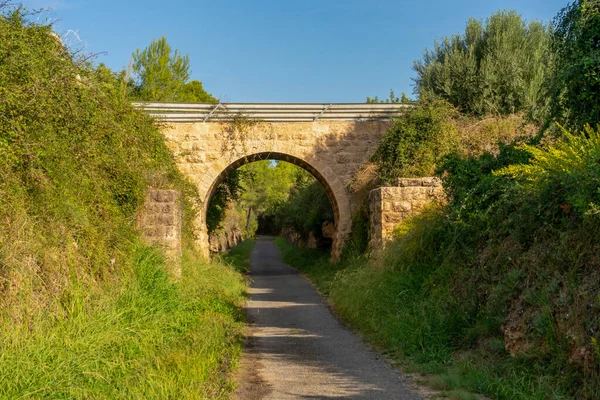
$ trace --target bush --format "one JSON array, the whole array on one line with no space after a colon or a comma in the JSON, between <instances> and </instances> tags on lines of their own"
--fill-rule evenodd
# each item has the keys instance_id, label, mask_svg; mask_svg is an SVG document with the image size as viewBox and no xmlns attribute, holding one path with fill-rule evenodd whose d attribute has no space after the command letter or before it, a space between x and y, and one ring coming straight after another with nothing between
<instances>
[{"instance_id":1,"label":"bush","mask_svg":"<svg viewBox=\"0 0 600 400\"><path fill-rule=\"evenodd\" d=\"M600 213L600 125L595 131L588 125L580 135L573 135L563 129L563 139L555 145L543 150L530 145L524 145L519 148L530 155L531 159L529 163L509 166L497 172L497 176L511 176L521 183L521 190L526 192L527 197L535 199L540 206L536 213L551 221L560 221L564 219L580 220L586 217L597 218Z\"/></svg>"},{"instance_id":2,"label":"bush","mask_svg":"<svg viewBox=\"0 0 600 400\"><path fill-rule=\"evenodd\" d=\"M390 180L400 177L415 177L432 175L437 164L442 157L458 147L458 133L455 126L450 119L455 113L451 107L442 102L423 104L406 112L403 116L396 119L391 127L384 136L382 141L371 160L377 164L380 177L385 180Z\"/></svg>"},{"instance_id":3,"label":"bush","mask_svg":"<svg viewBox=\"0 0 600 400\"><path fill-rule=\"evenodd\" d=\"M142 203L148 185L183 190L187 218L185 224L188 239L190 235L191 204L195 194L193 187L185 182L178 172L162 136L150 118L132 107L126 96L126 86L119 77L103 66L94 67L73 57L47 26L28 23L22 11L5 10L0 19L0 52L0 155L3 162L0 171L0 259L4 260L1 273L7 283L22 279L31 280L32 287L16 285L10 295L2 296L8 313L27 308L29 301L44 304L52 309L61 309L61 293L68 290L71 283L67 277L72 274L81 285L91 288L109 278L127 257L126 250L135 239L135 212ZM13 299L21 297L20 302L12 303Z\"/></svg>"},{"instance_id":4,"label":"bush","mask_svg":"<svg viewBox=\"0 0 600 400\"><path fill-rule=\"evenodd\" d=\"M286 201L282 204L278 205L275 215L275 220L276 224L279 229L292 228L306 238L310 232L320 237L323 223L327 221L333 221L333 209L328 196L322 184L311 178L308 184L300 186L294 189Z\"/></svg>"}]
</instances>

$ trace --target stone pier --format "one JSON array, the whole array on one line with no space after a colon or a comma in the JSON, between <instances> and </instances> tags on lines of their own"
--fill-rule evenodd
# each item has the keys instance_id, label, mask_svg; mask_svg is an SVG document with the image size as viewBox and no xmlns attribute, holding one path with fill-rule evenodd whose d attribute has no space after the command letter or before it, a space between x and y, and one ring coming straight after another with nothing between
<instances>
[{"instance_id":1,"label":"stone pier","mask_svg":"<svg viewBox=\"0 0 600 400\"><path fill-rule=\"evenodd\" d=\"M144 206L138 216L138 226L146 240L152 244L158 245L164 249L170 273L176 278L181 278L181 239L182 219L181 196L179 192L174 190L167 190L149 189L146 195Z\"/></svg>"},{"instance_id":2,"label":"stone pier","mask_svg":"<svg viewBox=\"0 0 600 400\"><path fill-rule=\"evenodd\" d=\"M436 199L440 199L443 195L441 184L438 179L431 177L423 178L399 178L393 187L382 187L372 190L369 195L370 242L368 247L375 249L384 247L386 241L391 239L394 228L407 218L417 214L428 204Z\"/></svg>"}]
</instances>

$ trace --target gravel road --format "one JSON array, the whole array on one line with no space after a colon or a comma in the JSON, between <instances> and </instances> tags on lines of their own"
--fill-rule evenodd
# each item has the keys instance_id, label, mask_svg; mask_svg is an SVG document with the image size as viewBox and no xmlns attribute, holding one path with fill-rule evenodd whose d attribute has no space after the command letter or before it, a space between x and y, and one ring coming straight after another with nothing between
<instances>
[{"instance_id":1,"label":"gravel road","mask_svg":"<svg viewBox=\"0 0 600 400\"><path fill-rule=\"evenodd\" d=\"M246 307L248 322L247 345L238 377L238 388L235 398L245 400L260 399L422 399L419 395L408 388L406 379L379 355L370 349L357 337L335 319L321 297L306 279L282 262L278 250L271 237L259 237L252 254L251 277L253 281Z\"/></svg>"}]
</instances>

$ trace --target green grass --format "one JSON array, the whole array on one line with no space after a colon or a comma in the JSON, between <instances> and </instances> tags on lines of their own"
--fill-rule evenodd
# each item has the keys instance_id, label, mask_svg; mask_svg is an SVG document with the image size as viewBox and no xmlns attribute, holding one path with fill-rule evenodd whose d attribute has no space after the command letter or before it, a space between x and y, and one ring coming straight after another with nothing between
<instances>
[{"instance_id":1,"label":"green grass","mask_svg":"<svg viewBox=\"0 0 600 400\"><path fill-rule=\"evenodd\" d=\"M399 254L404 249L392 245L374 261L360 258L341 261L337 264L328 264L326 254L306 249L298 249L279 237L275 242L280 249L284 262L304 273L329 299L337 315L388 357L395 359L407 370L427 374L427 383L434 388L444 391L450 398L465 399L473 398L473 394L483 394L495 399L562 399L573 398L569 393L572 389L568 370L555 374L548 369L543 360L532 358L512 358L505 352L503 340L491 337L474 346L465 343L467 332L459 328L465 317L454 313L461 305L455 303L442 269L438 269L433 276L426 271L432 266L418 265L416 270L398 265ZM590 390L585 398L596 398L594 392ZM594 387L594 382L588 382L590 388Z\"/></svg>"},{"instance_id":2,"label":"green grass","mask_svg":"<svg viewBox=\"0 0 600 400\"><path fill-rule=\"evenodd\" d=\"M240 243L236 246L230 249L221 256L221 260L227 264L232 265L237 271L245 274L250 271L250 257L255 243L255 239L246 239Z\"/></svg>"},{"instance_id":3,"label":"green grass","mask_svg":"<svg viewBox=\"0 0 600 400\"><path fill-rule=\"evenodd\" d=\"M241 350L241 330L244 324L241 308L246 288L245 280L229 266L218 263L204 263L187 251L183 263L183 278L175 284L169 280L161 255L151 248L136 248L132 277L100 294L89 304L80 304L87 294L72 291L72 314L64 318L42 319L31 329L14 329L8 321L3 321L0 339L0 398L116 399L215 398L227 398L234 388L228 373L236 366Z\"/></svg>"},{"instance_id":4,"label":"green grass","mask_svg":"<svg viewBox=\"0 0 600 400\"><path fill-rule=\"evenodd\" d=\"M331 256L329 252L317 249L299 248L290 244L283 237L276 237L274 241L279 249L283 261L288 265L299 270L299 271L308 276L321 292L328 294L332 282L337 272L343 269L342 264L334 264L329 262Z\"/></svg>"}]
</instances>

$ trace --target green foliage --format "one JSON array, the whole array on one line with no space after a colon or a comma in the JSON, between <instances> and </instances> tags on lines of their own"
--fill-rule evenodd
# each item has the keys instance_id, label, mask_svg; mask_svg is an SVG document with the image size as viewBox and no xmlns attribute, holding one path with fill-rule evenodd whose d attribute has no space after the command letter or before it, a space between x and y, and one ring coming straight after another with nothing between
<instances>
[{"instance_id":1,"label":"green foliage","mask_svg":"<svg viewBox=\"0 0 600 400\"><path fill-rule=\"evenodd\" d=\"M22 12L0 5L0 191L0 371L0 398L60 397L65 398L171 398L226 397L232 388L224 373L240 354L240 309L245 282L229 266L202 263L187 247L193 238L190 229L196 193L194 187L182 178L160 132L149 117L131 106L124 76L74 57L48 27L29 22ZM170 283L165 262L158 252L140 244L135 217L149 187L181 190L184 209L184 257L182 282Z\"/></svg>"},{"instance_id":2,"label":"green foliage","mask_svg":"<svg viewBox=\"0 0 600 400\"><path fill-rule=\"evenodd\" d=\"M521 149L531 155L531 161L527 164L512 165L497 172L497 175L513 177L522 184L520 189L525 191L541 205L537 212L548 219L553 220L565 218L580 218L588 216L597 218L600 210L600 126L594 131L588 125L582 135L572 135L563 128L563 140L547 149L542 149L529 145L522 145Z\"/></svg>"},{"instance_id":3,"label":"green foliage","mask_svg":"<svg viewBox=\"0 0 600 400\"><path fill-rule=\"evenodd\" d=\"M420 370L440 374L431 380L442 390L469 389L497 399L596 398L599 390L600 363L598 352L600 273L599 245L595 239L600 232L600 131L587 126L580 136L564 131L559 142L518 145L531 129L516 126L523 118L505 118L484 129L475 128L491 118L469 119L451 112L436 118L425 104L416 114L395 122L373 159L384 179L431 173L434 168L443 181L448 204L407 221L396 233L398 237L374 260L366 262L355 257L333 273L312 266L302 267L328 294L340 315L397 358L408 357L408 362ZM485 22L469 20L465 34L443 39L415 65L418 75L416 88L422 100L443 99L470 115L523 113L539 123L549 116L567 121L567 127L583 128L586 122L598 123L598 24L600 12L598 2L582 0L567 6L555 19L555 31L536 22L527 24L514 12L498 12ZM549 100L542 97L548 83L553 91ZM489 134L498 139L498 148L490 148ZM435 143L443 143L442 151L436 150Z\"/></svg>"},{"instance_id":4,"label":"green foliage","mask_svg":"<svg viewBox=\"0 0 600 400\"><path fill-rule=\"evenodd\" d=\"M242 273L247 273L250 271L251 263L251 254L254 248L255 240L253 239L246 239L235 247L229 249L226 253L222 255L222 261L233 266L236 270Z\"/></svg>"},{"instance_id":5,"label":"green foliage","mask_svg":"<svg viewBox=\"0 0 600 400\"><path fill-rule=\"evenodd\" d=\"M372 159L378 166L378 171L382 179L389 180L400 177L428 176L432 174L437 164L444 155L456 149L458 145L458 134L455 128L448 122L454 113L452 108L441 102L422 104L407 111L403 116L396 119L391 127L386 133Z\"/></svg>"},{"instance_id":6,"label":"green foliage","mask_svg":"<svg viewBox=\"0 0 600 400\"><path fill-rule=\"evenodd\" d=\"M492 174L493 171L512 164L529 162L529 154L513 145L506 145L500 144L498 154L484 153L476 157L465 157L458 153L448 154L435 172L443 177L443 182L448 199L453 207L457 209L468 204L469 209L486 209L497 200L499 195L506 191L508 186L513 186L513 182L506 179L500 179Z\"/></svg>"},{"instance_id":7,"label":"green foliage","mask_svg":"<svg viewBox=\"0 0 600 400\"><path fill-rule=\"evenodd\" d=\"M59 319L44 318L31 327L4 324L0 332L0 369L0 398L103 398L120 399L143 398L178 398L183 399L212 398L227 399L233 390L233 384L223 372L238 361L241 351L242 314L239 310L244 300L245 282L232 268L216 263L208 264L185 255L182 280L175 284L169 281L162 257L154 250L139 247L132 250L120 283L107 288L91 301L83 288L73 289L63 301L68 302L72 310L69 318Z\"/></svg>"},{"instance_id":8,"label":"green foliage","mask_svg":"<svg viewBox=\"0 0 600 400\"><path fill-rule=\"evenodd\" d=\"M311 231L317 237L323 236L321 229L324 222L329 221L333 221L333 209L329 198L322 184L313 178L306 183L295 186L293 190L286 201L279 205L275 213L275 220L279 230L290 228L299 233L306 238Z\"/></svg>"},{"instance_id":9,"label":"green foliage","mask_svg":"<svg viewBox=\"0 0 600 400\"><path fill-rule=\"evenodd\" d=\"M208 233L211 233L217 230L222 222L228 206L232 202L238 201L241 195L242 190L240 186L240 170L235 170L228 174L223 182L218 185L211 199L207 212L206 222Z\"/></svg>"},{"instance_id":10,"label":"green foliage","mask_svg":"<svg viewBox=\"0 0 600 400\"><path fill-rule=\"evenodd\" d=\"M290 163L284 162L278 162L274 164L269 160L250 163L240 168L243 177L241 183L243 193L241 197L241 204L252 209L256 214L263 214L272 215L278 205L286 200L291 190L297 183L309 179L310 175L302 169Z\"/></svg>"},{"instance_id":11,"label":"green foliage","mask_svg":"<svg viewBox=\"0 0 600 400\"><path fill-rule=\"evenodd\" d=\"M495 155L488 153L470 157L453 154L446 156L437 171L442 175L448 201L446 206L433 206L421 215L406 221L397 238L372 260L352 256L331 267L301 250L286 249L281 251L288 263L306 273L329 298L338 314L388 354L422 372L433 373L432 385L444 390L468 390L497 399L588 399L595 398L599 390L600 362L596 356L600 329L600 275L598 202L600 195L600 132L589 128L580 135L564 134L564 139L544 150L530 146L502 145Z\"/></svg>"},{"instance_id":12,"label":"green foliage","mask_svg":"<svg viewBox=\"0 0 600 400\"><path fill-rule=\"evenodd\" d=\"M270 160L252 162L245 165L238 170L240 175L240 195L238 205L245 212L246 220L246 235L253 236L258 226L257 220L258 216L272 218L281 204L285 203L292 190L296 185L309 179L310 175L302 169L286 162L279 162L275 164Z\"/></svg>"},{"instance_id":13,"label":"green foliage","mask_svg":"<svg viewBox=\"0 0 600 400\"><path fill-rule=\"evenodd\" d=\"M188 82L191 73L188 55L182 56L177 49L173 52L164 35L160 39L152 41L148 47L142 50L138 49L132 54L135 80L133 91L131 95L135 100L148 101L189 102L217 102L215 98L204 90L201 82L196 80Z\"/></svg>"},{"instance_id":14,"label":"green foliage","mask_svg":"<svg viewBox=\"0 0 600 400\"><path fill-rule=\"evenodd\" d=\"M392 88L390 91L389 97L384 100L380 100L379 101L378 96L372 97L374 98L368 97L367 96L366 103L370 104L385 103L396 103L409 104L414 102L406 96L408 95L406 95L403 91L400 98L396 97L394 92Z\"/></svg>"},{"instance_id":15,"label":"green foliage","mask_svg":"<svg viewBox=\"0 0 600 400\"><path fill-rule=\"evenodd\" d=\"M357 258L367 254L369 242L369 218L368 209L364 206L352 215L352 230L349 238L343 249L342 258Z\"/></svg>"},{"instance_id":16,"label":"green foliage","mask_svg":"<svg viewBox=\"0 0 600 400\"><path fill-rule=\"evenodd\" d=\"M142 50L138 49L133 53L133 71L136 76L135 97L140 100L155 101L175 101L190 76L189 56L182 56L177 49L173 53L170 46L167 42L166 37L162 36L159 40L154 39L147 48Z\"/></svg>"},{"instance_id":17,"label":"green foliage","mask_svg":"<svg viewBox=\"0 0 600 400\"><path fill-rule=\"evenodd\" d=\"M554 58L554 78L551 82L551 118L563 122L568 127L575 130L583 129L585 124L595 125L600 123L600 3L596 0L577 0L565 7L555 18L551 46Z\"/></svg>"},{"instance_id":18,"label":"green foliage","mask_svg":"<svg viewBox=\"0 0 600 400\"><path fill-rule=\"evenodd\" d=\"M312 182L314 178L301 168L286 162L274 162L270 160L263 160L249 163L228 174L226 180L217 187L207 212L207 223L209 232L215 232L223 228L224 217L228 209L245 220L244 236L249 237L254 235L258 227L258 218L273 220L281 209L288 202L288 198L299 188L307 186L308 182Z\"/></svg>"},{"instance_id":19,"label":"green foliage","mask_svg":"<svg viewBox=\"0 0 600 400\"><path fill-rule=\"evenodd\" d=\"M176 101L181 102L194 102L215 103L218 101L210 94L205 91L201 82L197 80L193 80L193 81L186 83L181 90L176 98Z\"/></svg>"},{"instance_id":20,"label":"green foliage","mask_svg":"<svg viewBox=\"0 0 600 400\"><path fill-rule=\"evenodd\" d=\"M0 213L13 222L21 212L27 218L40 223L40 230L52 238L54 225L62 225L68 234L62 234L61 247L75 241L83 253L97 251L101 253L133 233L131 219L136 209L143 201L146 188L152 184L176 188L193 195L193 188L184 182L177 170L162 137L150 118L134 110L126 96L126 89L117 76L102 66L95 68L73 59L47 26L27 24L18 12L1 15L0 20L0 40L8 45L0 48L0 157L3 167L0 171ZM104 262L110 254L98 255ZM93 255L85 263L95 264ZM9 206L18 203L24 208Z\"/></svg>"},{"instance_id":21,"label":"green foliage","mask_svg":"<svg viewBox=\"0 0 600 400\"><path fill-rule=\"evenodd\" d=\"M239 177L240 195L235 199L229 199L237 204L237 212L244 214L246 221L245 236L253 236L258 227L259 219L264 223L268 223L270 230L280 232L286 229L291 229L306 239L311 232L318 238L322 238L321 228L325 221L333 221L333 209L327 193L322 185L309 173L301 168L290 163L280 161L275 163L271 160L253 162L245 165L235 171ZM214 196L210 206L215 201ZM219 222L218 217L213 220ZM209 218L211 217L209 208Z\"/></svg>"},{"instance_id":22,"label":"green foliage","mask_svg":"<svg viewBox=\"0 0 600 400\"><path fill-rule=\"evenodd\" d=\"M385 103L394 103L409 104L414 102L403 91L400 98L397 97L392 89L390 89L389 97L384 100L379 100L378 95L372 98L367 96L366 103L370 104Z\"/></svg>"},{"instance_id":23,"label":"green foliage","mask_svg":"<svg viewBox=\"0 0 600 400\"><path fill-rule=\"evenodd\" d=\"M445 100L467 114L483 115L490 113L499 113L503 115L523 111L537 119L543 118L545 107L541 94L543 85L549 74L547 70L549 39L549 28L538 22L526 23L515 11L498 11L485 21L470 19L463 34L454 35L435 42L433 50L425 50L423 58L414 63L416 90L421 100L435 98Z\"/></svg>"}]
</instances>

